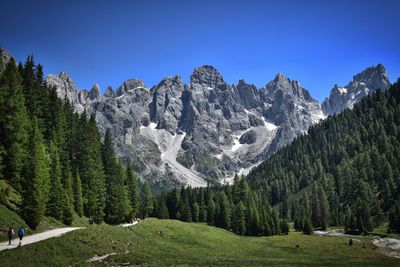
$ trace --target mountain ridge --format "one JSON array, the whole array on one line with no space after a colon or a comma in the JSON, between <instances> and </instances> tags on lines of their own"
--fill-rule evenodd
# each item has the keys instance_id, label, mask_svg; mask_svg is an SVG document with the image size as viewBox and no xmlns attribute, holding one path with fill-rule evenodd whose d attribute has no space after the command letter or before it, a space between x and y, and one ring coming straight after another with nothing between
<instances>
[{"instance_id":1,"label":"mountain ridge","mask_svg":"<svg viewBox=\"0 0 400 267\"><path fill-rule=\"evenodd\" d=\"M298 81L288 78L281 73L277 74L274 79L260 88L241 79L235 84L226 83L221 73L210 64L193 69L189 84L184 83L180 75L169 76L163 79L156 85L150 88L146 87L143 81L138 79L128 79L114 90L109 86L101 96L99 86L95 84L91 90L78 90L71 78L65 72L58 75L49 75L46 79L47 84L56 88L61 99L68 99L75 107L78 112L96 113L96 120L103 135L106 128L111 128L116 141L118 154L127 159L134 158L140 162L136 168L146 176L153 176L159 182L165 180L174 184L184 183L194 186L206 186L206 180L210 181L230 182L235 173L247 174L250 169L260 163L296 137L307 132L309 127L329 115L327 104L322 103L322 107ZM369 68L353 77L353 81L366 81L373 90L363 90L366 94L377 89L370 84L390 85L384 66L378 63L377 67ZM173 140L177 139L178 134L180 147L174 147ZM165 159L165 155L172 155L177 157ZM352 93L359 87L353 86ZM338 110L346 106L342 103Z\"/></svg>"}]
</instances>

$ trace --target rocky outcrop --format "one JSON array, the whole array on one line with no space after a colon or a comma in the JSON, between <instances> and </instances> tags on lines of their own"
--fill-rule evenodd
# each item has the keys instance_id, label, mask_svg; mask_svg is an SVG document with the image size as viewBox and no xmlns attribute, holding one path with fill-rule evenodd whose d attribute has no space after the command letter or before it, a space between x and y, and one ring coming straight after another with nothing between
<instances>
[{"instance_id":1,"label":"rocky outcrop","mask_svg":"<svg viewBox=\"0 0 400 267\"><path fill-rule=\"evenodd\" d=\"M336 85L331 89L330 95L322 104L322 109L326 115L329 115L340 112L347 108L351 108L365 96L377 90L385 90L390 87L390 83L385 67L381 64L376 65L378 66L373 66L366 69L362 72L354 76L351 82L347 86L343 87Z\"/></svg>"},{"instance_id":2,"label":"rocky outcrop","mask_svg":"<svg viewBox=\"0 0 400 267\"><path fill-rule=\"evenodd\" d=\"M4 70L6 66L9 62L11 58L12 57L10 53L4 49L0 48L0 55L1 59L0 64L0 73Z\"/></svg>"},{"instance_id":3,"label":"rocky outcrop","mask_svg":"<svg viewBox=\"0 0 400 267\"><path fill-rule=\"evenodd\" d=\"M299 82L290 79L279 73L275 78L260 89L240 79L237 84L231 85L225 82L222 75L212 66L206 65L195 69L191 75L189 84L184 84L180 76L167 77L151 88L147 88L141 80L135 79L126 80L115 92L110 86L100 96L100 89L96 84L90 91L82 90L78 92L71 78L63 72L59 76L49 75L46 80L47 84L56 87L60 98L69 100L80 113L86 108L88 114L95 112L100 132L104 135L106 128L111 128L116 141L116 150L119 155L134 162L136 170L149 179L158 179L160 183L187 184L194 186L205 186L207 181L228 181L237 173L246 174L252 167L257 165L299 135L306 133L309 127L325 117L319 104ZM382 65L368 70L354 77L353 81L346 88L347 92L358 92L360 88L368 88L368 92L379 87L385 87L389 84ZM339 110L341 104L329 103L329 109ZM337 86L332 90L343 94L344 90Z\"/></svg>"},{"instance_id":4,"label":"rocky outcrop","mask_svg":"<svg viewBox=\"0 0 400 267\"><path fill-rule=\"evenodd\" d=\"M152 101L149 105L150 117L151 121L158 122L158 129L164 129L171 133L177 132L180 118L183 107L182 98L182 93L184 90L184 85L182 81L180 76L175 76L163 79L159 84L152 89Z\"/></svg>"}]
</instances>

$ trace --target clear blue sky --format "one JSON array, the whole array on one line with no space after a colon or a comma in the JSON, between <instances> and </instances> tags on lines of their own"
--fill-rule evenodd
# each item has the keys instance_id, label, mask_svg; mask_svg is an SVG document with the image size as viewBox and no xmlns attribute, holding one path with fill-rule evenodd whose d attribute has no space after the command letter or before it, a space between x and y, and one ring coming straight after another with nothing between
<instances>
[{"instance_id":1,"label":"clear blue sky","mask_svg":"<svg viewBox=\"0 0 400 267\"><path fill-rule=\"evenodd\" d=\"M58 73L63 70L70 74L80 89L89 88L97 82L103 91L108 84L115 88L128 78L141 78L148 87L156 84L164 77L180 73L185 82L195 67L207 64L214 65L229 83L236 83L240 77L258 86L262 86L272 79L277 72L283 72L286 76L299 81L320 101L327 95L335 83L345 85L356 73L369 66L383 62L393 83L400 75L400 1L371 0L357 1L253 1L249 0L237 1L197 0L175 1L125 1L121 0L109 1L39 1L1 0L0 30L1 36L0 45L10 51L16 59L24 61L28 53L33 53L37 62L42 63L46 73Z\"/></svg>"}]
</instances>

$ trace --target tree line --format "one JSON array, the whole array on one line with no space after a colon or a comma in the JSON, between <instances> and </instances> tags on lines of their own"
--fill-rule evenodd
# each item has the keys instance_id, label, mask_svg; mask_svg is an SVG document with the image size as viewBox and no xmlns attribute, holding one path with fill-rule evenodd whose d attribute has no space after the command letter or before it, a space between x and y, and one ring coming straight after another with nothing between
<instances>
[{"instance_id":1,"label":"tree line","mask_svg":"<svg viewBox=\"0 0 400 267\"><path fill-rule=\"evenodd\" d=\"M130 164L123 164L115 154L111 131L107 129L103 143L95 119L95 114L76 113L68 100L62 101L58 96L55 88L49 88L43 80L43 67L34 63L33 57L29 56L24 64L17 65L13 57L0 74L0 179L5 179L23 198L18 212L31 228L36 228L44 216L50 216L70 225L75 214L93 219L97 223L106 222L112 224L116 224L140 215L141 200L149 193L148 185L144 186L143 197L140 197L137 178Z\"/></svg>"},{"instance_id":2,"label":"tree line","mask_svg":"<svg viewBox=\"0 0 400 267\"><path fill-rule=\"evenodd\" d=\"M246 179L235 176L233 186L226 185L218 187L197 188L183 187L179 189L174 189L167 192L163 192L154 199L153 211L152 216L163 219L175 219L187 222L202 222L234 232L240 235L261 236L259 235L269 236L279 234L286 234L290 231L286 220L281 220L277 209L272 208L269 204L267 199L250 189Z\"/></svg>"}]
</instances>

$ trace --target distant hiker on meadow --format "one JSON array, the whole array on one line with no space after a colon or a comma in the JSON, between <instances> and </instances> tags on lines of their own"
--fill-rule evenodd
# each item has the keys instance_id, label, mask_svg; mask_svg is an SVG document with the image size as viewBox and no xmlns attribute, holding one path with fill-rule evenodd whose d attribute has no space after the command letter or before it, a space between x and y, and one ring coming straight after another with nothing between
<instances>
[{"instance_id":1,"label":"distant hiker on meadow","mask_svg":"<svg viewBox=\"0 0 400 267\"><path fill-rule=\"evenodd\" d=\"M8 233L9 245L11 245L11 242L14 234L14 230L10 227L9 226Z\"/></svg>"},{"instance_id":2,"label":"distant hiker on meadow","mask_svg":"<svg viewBox=\"0 0 400 267\"><path fill-rule=\"evenodd\" d=\"M22 244L22 240L25 234L25 231L22 225L19 229L18 234L20 240L19 242L19 246L23 245Z\"/></svg>"}]
</instances>

